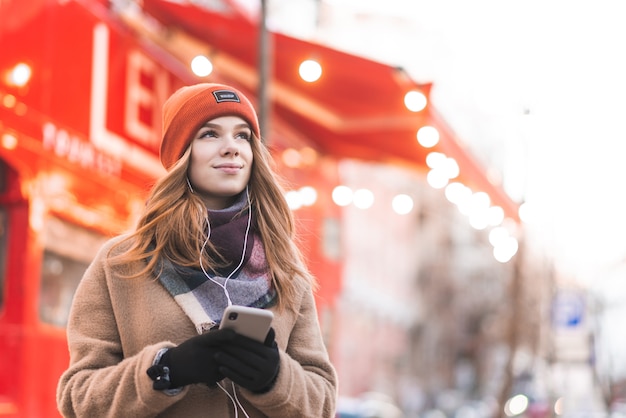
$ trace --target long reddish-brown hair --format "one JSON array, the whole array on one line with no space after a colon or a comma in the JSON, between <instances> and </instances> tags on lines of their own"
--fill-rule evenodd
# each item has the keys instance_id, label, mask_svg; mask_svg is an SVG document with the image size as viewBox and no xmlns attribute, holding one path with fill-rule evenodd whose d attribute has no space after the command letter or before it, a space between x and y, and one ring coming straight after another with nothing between
<instances>
[{"instance_id":1,"label":"long reddish-brown hair","mask_svg":"<svg viewBox=\"0 0 626 418\"><path fill-rule=\"evenodd\" d=\"M134 231L111 249L109 262L113 265L142 261L143 267L133 272L128 278L135 278L152 273L159 258L164 257L177 265L200 268L199 257L206 235L206 222L207 210L202 200L189 189L187 175L191 151L189 146L184 154L165 176L156 182L151 191L143 212ZM279 308L295 309L294 305L298 287L304 284L315 286L315 281L306 268L296 243L295 226L293 215L285 199L278 175L274 171L272 158L266 146L256 137L251 142L253 162L249 184L250 207L256 217L259 234L264 245L273 285L277 292ZM213 268L219 265L220 261L213 258L206 251L202 254L204 267Z\"/></svg>"}]
</instances>

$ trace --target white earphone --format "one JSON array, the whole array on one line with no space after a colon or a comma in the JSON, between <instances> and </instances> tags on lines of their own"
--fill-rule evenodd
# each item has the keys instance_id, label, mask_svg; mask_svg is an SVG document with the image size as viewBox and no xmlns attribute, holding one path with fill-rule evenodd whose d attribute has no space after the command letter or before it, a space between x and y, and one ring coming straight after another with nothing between
<instances>
[{"instance_id":1,"label":"white earphone","mask_svg":"<svg viewBox=\"0 0 626 418\"><path fill-rule=\"evenodd\" d=\"M210 221L208 217L208 210L205 217L208 229L206 238L202 246L199 261L202 271L209 280L222 288L227 300L228 306L232 305L229 293L226 286L228 282L233 275L244 263L248 239L251 223L251 212L252 210L248 187L246 184L246 193L248 205L248 217L241 259L239 263L231 273L226 278L223 285L211 277L210 276L205 269L202 262L202 255L210 238L211 232L211 228ZM191 188L190 183L189 186Z\"/></svg>"}]
</instances>

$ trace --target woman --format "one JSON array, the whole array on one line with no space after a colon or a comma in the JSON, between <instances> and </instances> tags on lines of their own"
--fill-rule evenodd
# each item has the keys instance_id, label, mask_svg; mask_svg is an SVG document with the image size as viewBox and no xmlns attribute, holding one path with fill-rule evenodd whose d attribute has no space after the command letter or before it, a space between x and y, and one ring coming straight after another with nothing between
<instances>
[{"instance_id":1,"label":"woman","mask_svg":"<svg viewBox=\"0 0 626 418\"><path fill-rule=\"evenodd\" d=\"M57 392L58 408L64 416L97 417L309 417L333 417L336 403L336 375L322 340L313 297L314 281L304 266L293 240L294 221L270 165L270 155L261 142L257 116L248 98L231 86L204 83L179 89L164 103L161 160L168 173L155 184L136 229L105 244L86 272L76 292L67 329L71 363L60 379ZM218 330L223 311L231 304L267 309L274 313L274 320L264 342L255 341L229 330Z\"/></svg>"}]
</instances>

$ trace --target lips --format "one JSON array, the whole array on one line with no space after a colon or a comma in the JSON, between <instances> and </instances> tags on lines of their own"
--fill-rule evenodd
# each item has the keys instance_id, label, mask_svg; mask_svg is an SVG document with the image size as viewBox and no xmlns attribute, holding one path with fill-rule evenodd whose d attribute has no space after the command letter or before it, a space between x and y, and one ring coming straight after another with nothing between
<instances>
[{"instance_id":1,"label":"lips","mask_svg":"<svg viewBox=\"0 0 626 418\"><path fill-rule=\"evenodd\" d=\"M223 164L220 164L213 167L215 168L229 174L238 172L238 171L244 167L240 164L227 163Z\"/></svg>"}]
</instances>

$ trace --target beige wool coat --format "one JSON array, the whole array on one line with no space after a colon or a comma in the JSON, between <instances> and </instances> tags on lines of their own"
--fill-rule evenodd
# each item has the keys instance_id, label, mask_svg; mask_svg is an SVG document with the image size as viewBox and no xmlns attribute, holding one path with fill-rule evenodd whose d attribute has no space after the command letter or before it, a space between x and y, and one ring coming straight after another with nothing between
<instances>
[{"instance_id":1,"label":"beige wool coat","mask_svg":"<svg viewBox=\"0 0 626 418\"><path fill-rule=\"evenodd\" d=\"M59 410L65 417L179 417L235 417L235 405L220 388L203 385L190 385L174 396L154 389L146 371L152 364L159 349L176 345L197 334L193 324L164 287L153 276L134 279L121 278L107 264L106 259L111 246L119 239L112 239L103 246L86 272L76 292L68 324L67 333L70 355L70 365L60 378L57 390L57 402ZM273 324L280 353L280 368L275 385L268 393L256 394L235 385L237 397L250 418L330 418L334 416L337 392L337 378L322 339L312 292L310 288L302 288L299 297L298 315L288 310L276 312ZM232 393L232 383L225 379L220 383ZM139 265L123 267L127 271ZM239 409L239 417L245 417L244 413Z\"/></svg>"}]
</instances>

